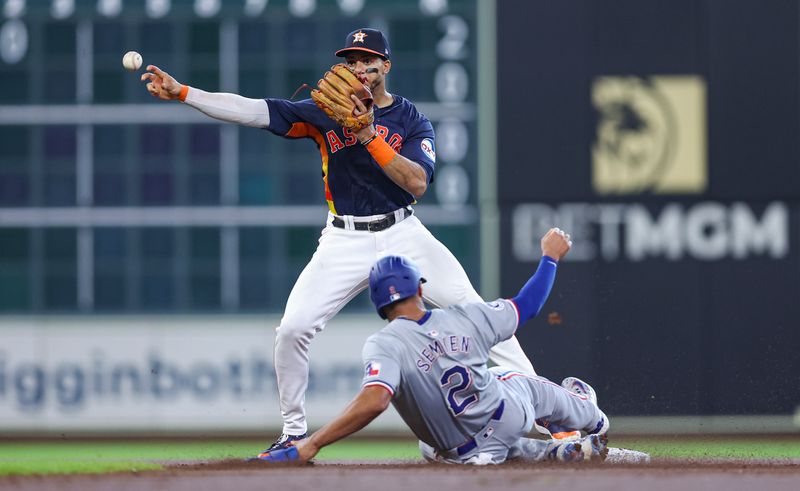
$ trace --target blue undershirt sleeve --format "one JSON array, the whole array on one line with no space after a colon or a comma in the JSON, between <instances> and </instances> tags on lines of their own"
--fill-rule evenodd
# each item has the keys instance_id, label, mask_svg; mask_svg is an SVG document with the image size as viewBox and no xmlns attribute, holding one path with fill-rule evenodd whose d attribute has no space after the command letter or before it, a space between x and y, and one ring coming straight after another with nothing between
<instances>
[{"instance_id":1,"label":"blue undershirt sleeve","mask_svg":"<svg viewBox=\"0 0 800 491\"><path fill-rule=\"evenodd\" d=\"M555 280L557 265L557 261L552 258L547 256L543 256L535 273L526 283L517 295L512 300L518 308L519 316L519 325L521 325L526 321L538 314L548 297Z\"/></svg>"}]
</instances>

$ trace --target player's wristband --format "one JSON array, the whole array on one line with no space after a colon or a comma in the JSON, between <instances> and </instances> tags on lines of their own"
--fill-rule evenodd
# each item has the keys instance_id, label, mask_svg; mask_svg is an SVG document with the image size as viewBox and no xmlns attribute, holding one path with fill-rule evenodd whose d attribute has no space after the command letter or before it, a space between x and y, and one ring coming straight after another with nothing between
<instances>
[{"instance_id":1,"label":"player's wristband","mask_svg":"<svg viewBox=\"0 0 800 491\"><path fill-rule=\"evenodd\" d=\"M374 140L378 137L378 133L376 131L370 138L365 141L361 142L362 144L362 145L366 146L368 145Z\"/></svg>"},{"instance_id":2,"label":"player's wristband","mask_svg":"<svg viewBox=\"0 0 800 491\"><path fill-rule=\"evenodd\" d=\"M395 150L382 138L374 138L365 145L370 154L381 167L384 167L392 161L397 154Z\"/></svg>"},{"instance_id":3,"label":"player's wristband","mask_svg":"<svg viewBox=\"0 0 800 491\"><path fill-rule=\"evenodd\" d=\"M180 92L178 96L178 99L182 102L184 102L188 94L189 89L189 85L183 85Z\"/></svg>"}]
</instances>

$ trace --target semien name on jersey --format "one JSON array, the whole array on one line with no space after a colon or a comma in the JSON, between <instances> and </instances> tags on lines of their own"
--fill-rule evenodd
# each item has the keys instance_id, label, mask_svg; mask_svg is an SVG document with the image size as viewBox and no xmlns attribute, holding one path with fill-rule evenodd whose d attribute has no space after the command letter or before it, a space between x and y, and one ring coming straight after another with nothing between
<instances>
[{"instance_id":1,"label":"semien name on jersey","mask_svg":"<svg viewBox=\"0 0 800 491\"><path fill-rule=\"evenodd\" d=\"M470 349L470 343L471 341L469 336L462 336L450 335L435 340L420 351L420 355L416 363L418 368L424 372L430 372L432 365L439 357L449 353L468 353Z\"/></svg>"}]
</instances>

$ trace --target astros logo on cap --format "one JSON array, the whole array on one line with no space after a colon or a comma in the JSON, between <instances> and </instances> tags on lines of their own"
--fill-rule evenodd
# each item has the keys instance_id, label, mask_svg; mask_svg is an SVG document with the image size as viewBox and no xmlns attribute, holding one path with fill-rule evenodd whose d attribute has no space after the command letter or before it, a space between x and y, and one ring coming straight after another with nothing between
<instances>
[{"instance_id":1,"label":"astros logo on cap","mask_svg":"<svg viewBox=\"0 0 800 491\"><path fill-rule=\"evenodd\" d=\"M390 56L390 51L389 44L382 32L376 29L366 27L356 29L347 34L345 38L345 46L335 52L335 56L346 57L352 51L360 51L374 54L384 59L384 61L388 60Z\"/></svg>"}]
</instances>

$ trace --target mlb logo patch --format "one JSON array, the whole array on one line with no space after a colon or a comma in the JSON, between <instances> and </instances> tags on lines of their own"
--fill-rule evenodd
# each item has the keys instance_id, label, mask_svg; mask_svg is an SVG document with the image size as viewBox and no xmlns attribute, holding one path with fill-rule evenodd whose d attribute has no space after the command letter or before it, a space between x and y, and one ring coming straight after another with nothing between
<instances>
[{"instance_id":1,"label":"mlb logo patch","mask_svg":"<svg viewBox=\"0 0 800 491\"><path fill-rule=\"evenodd\" d=\"M395 286L391 285L390 287L389 285L389 300L393 302L394 301L398 300L400 297L400 295L396 290Z\"/></svg>"},{"instance_id":2,"label":"mlb logo patch","mask_svg":"<svg viewBox=\"0 0 800 491\"><path fill-rule=\"evenodd\" d=\"M436 155L433 144L433 140L425 138L421 143L420 148L425 154L429 158L434 162L436 161Z\"/></svg>"},{"instance_id":3,"label":"mlb logo patch","mask_svg":"<svg viewBox=\"0 0 800 491\"><path fill-rule=\"evenodd\" d=\"M378 376L380 373L380 363L376 362L371 362L367 364L365 372L368 377Z\"/></svg>"}]
</instances>

